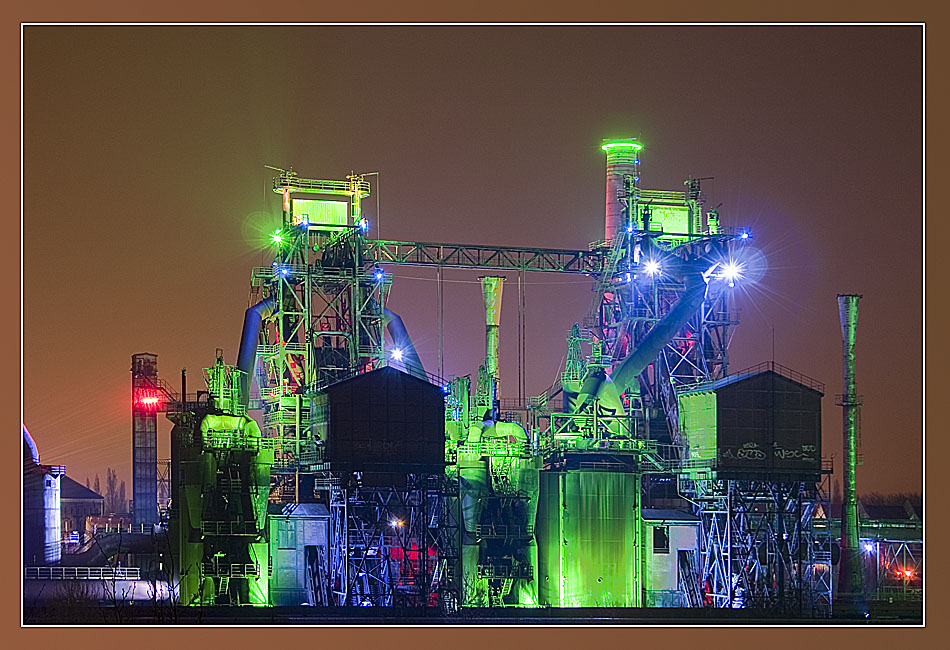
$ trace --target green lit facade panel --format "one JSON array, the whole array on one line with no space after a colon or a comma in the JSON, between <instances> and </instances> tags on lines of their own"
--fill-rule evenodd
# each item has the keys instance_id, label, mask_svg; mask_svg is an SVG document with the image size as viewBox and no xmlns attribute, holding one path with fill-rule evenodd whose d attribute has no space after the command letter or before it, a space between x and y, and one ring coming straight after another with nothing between
<instances>
[{"instance_id":1,"label":"green lit facade panel","mask_svg":"<svg viewBox=\"0 0 950 650\"><path fill-rule=\"evenodd\" d=\"M717 396L715 392L710 391L681 395L679 399L679 430L684 437L689 450L689 459L692 464L703 464L703 460L713 464L717 457Z\"/></svg>"},{"instance_id":2,"label":"green lit facade panel","mask_svg":"<svg viewBox=\"0 0 950 650\"><path fill-rule=\"evenodd\" d=\"M539 599L542 605L557 607L635 607L641 605L641 587L639 571L640 546L638 540L639 516L639 475L626 473L579 471L541 472L541 479L537 533L539 551Z\"/></svg>"},{"instance_id":3,"label":"green lit facade panel","mask_svg":"<svg viewBox=\"0 0 950 650\"><path fill-rule=\"evenodd\" d=\"M333 230L343 229L350 225L348 221L348 202L344 201L305 199L294 198L292 207L294 219L297 223L307 218L311 226L321 226Z\"/></svg>"},{"instance_id":4,"label":"green lit facade panel","mask_svg":"<svg viewBox=\"0 0 950 650\"><path fill-rule=\"evenodd\" d=\"M658 205L654 203L642 203L637 205L637 218L640 229L683 235L690 232L689 220L691 212L687 206L663 205ZM649 209L650 217L648 227L644 228L644 219L643 215L644 209Z\"/></svg>"}]
</instances>

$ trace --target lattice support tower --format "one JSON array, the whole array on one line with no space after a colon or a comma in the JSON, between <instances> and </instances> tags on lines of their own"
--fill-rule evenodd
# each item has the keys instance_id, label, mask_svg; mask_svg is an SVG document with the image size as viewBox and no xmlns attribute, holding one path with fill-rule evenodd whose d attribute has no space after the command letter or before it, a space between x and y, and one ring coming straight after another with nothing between
<instances>
[{"instance_id":1,"label":"lattice support tower","mask_svg":"<svg viewBox=\"0 0 950 650\"><path fill-rule=\"evenodd\" d=\"M722 480L718 481L696 481L694 502L702 522L700 561L700 578L706 605L722 608L750 608L777 614L827 617L831 610L831 537L824 522L816 525L815 513L827 511L827 492L819 485L807 482L791 482Z\"/></svg>"},{"instance_id":2,"label":"lattice support tower","mask_svg":"<svg viewBox=\"0 0 950 650\"><path fill-rule=\"evenodd\" d=\"M324 470L322 455L323 441L313 400L322 388L346 377L378 367L384 356L383 313L391 280L365 253L366 223L361 214L361 201L369 195L370 187L361 175L350 175L343 181L304 179L291 170L279 170L272 189L282 197L282 226L271 235L275 256L271 267L257 267L252 271L251 304L273 297L274 311L261 330L256 369L261 398L251 405L262 408L264 436L275 439L275 482L272 500L298 502L312 498L314 473Z\"/></svg>"}]
</instances>

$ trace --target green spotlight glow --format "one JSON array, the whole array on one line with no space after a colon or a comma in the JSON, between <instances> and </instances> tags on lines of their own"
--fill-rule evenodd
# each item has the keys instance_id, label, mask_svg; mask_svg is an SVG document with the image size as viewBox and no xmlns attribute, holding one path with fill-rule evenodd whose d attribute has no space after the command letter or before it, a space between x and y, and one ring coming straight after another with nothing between
<instances>
[{"instance_id":1,"label":"green spotlight glow","mask_svg":"<svg viewBox=\"0 0 950 650\"><path fill-rule=\"evenodd\" d=\"M272 236L272 240L274 244L279 245L283 243L282 234L280 230L276 230Z\"/></svg>"},{"instance_id":2,"label":"green spotlight glow","mask_svg":"<svg viewBox=\"0 0 950 650\"><path fill-rule=\"evenodd\" d=\"M617 149L633 149L634 151L638 151L642 149L642 145L636 142L620 141L614 142L607 142L602 145L602 150L607 151Z\"/></svg>"}]
</instances>

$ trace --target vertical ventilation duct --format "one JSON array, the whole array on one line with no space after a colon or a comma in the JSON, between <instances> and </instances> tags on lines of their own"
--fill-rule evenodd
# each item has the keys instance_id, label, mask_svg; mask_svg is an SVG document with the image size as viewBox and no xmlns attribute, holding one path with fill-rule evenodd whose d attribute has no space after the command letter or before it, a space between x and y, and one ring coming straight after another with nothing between
<instances>
[{"instance_id":1,"label":"vertical ventilation duct","mask_svg":"<svg viewBox=\"0 0 950 650\"><path fill-rule=\"evenodd\" d=\"M844 489L841 522L840 548L841 552L837 601L861 612L864 598L862 563L859 546L856 483L857 447L857 410L861 402L855 388L855 345L860 295L854 294L838 294L838 299L842 336L843 360L843 393L837 403L843 408Z\"/></svg>"},{"instance_id":2,"label":"vertical ventilation duct","mask_svg":"<svg viewBox=\"0 0 950 650\"><path fill-rule=\"evenodd\" d=\"M481 278L486 318L486 369L491 381L492 391L492 401L494 405L498 398L499 374L499 330L501 314L502 291L505 278L501 276L483 276Z\"/></svg>"}]
</instances>

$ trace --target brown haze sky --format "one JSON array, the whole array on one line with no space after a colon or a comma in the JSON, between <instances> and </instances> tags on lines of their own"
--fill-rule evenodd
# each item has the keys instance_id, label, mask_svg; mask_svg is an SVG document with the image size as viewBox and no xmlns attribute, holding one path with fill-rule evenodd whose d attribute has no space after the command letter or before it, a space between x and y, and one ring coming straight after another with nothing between
<instances>
[{"instance_id":1,"label":"brown haze sky","mask_svg":"<svg viewBox=\"0 0 950 650\"><path fill-rule=\"evenodd\" d=\"M720 203L725 226L750 226L771 267L761 284L740 295L742 319L729 352L734 371L771 358L773 329L776 361L824 382L824 452L840 462L841 343L835 294L863 292L858 330L857 390L865 396L859 491L919 491L922 473L922 29L910 26L634 27L211 27L29 26L24 29L23 417L47 463L66 463L68 473L81 482L112 467L130 481L130 354L146 351L158 354L160 375L175 384L186 366L192 391L219 346L231 362L236 355L252 266L263 263L259 234L278 221L279 205L263 165L292 166L306 178L342 178L351 171L380 171L379 216L374 196L364 204L376 238L580 249L603 236L604 160L598 144L603 137L634 135L642 138L642 186L678 190L687 176L716 178L704 184L708 208ZM533 395L552 383L566 352L565 333L590 304L590 282L575 276L529 274L527 290L527 389ZM476 272L448 271L445 309L446 375L471 373L483 354L483 318ZM401 313L428 370L436 370L437 345L434 270L402 267L397 274L388 306ZM503 394L516 394L515 283L507 291L501 333ZM161 423L159 454L167 458L167 422Z\"/></svg>"}]
</instances>

